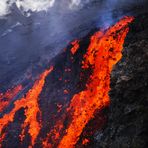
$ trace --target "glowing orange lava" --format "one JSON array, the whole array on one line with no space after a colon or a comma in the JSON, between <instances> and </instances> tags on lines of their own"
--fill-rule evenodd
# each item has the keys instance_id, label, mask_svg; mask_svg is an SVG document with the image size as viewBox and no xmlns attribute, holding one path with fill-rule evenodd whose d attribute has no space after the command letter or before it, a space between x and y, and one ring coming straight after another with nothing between
<instances>
[{"instance_id":1,"label":"glowing orange lava","mask_svg":"<svg viewBox=\"0 0 148 148\"><path fill-rule=\"evenodd\" d=\"M89 140L85 138L82 143L83 145L87 145L89 142Z\"/></svg>"},{"instance_id":2,"label":"glowing orange lava","mask_svg":"<svg viewBox=\"0 0 148 148\"><path fill-rule=\"evenodd\" d=\"M66 130L66 134L65 134L60 142L58 147L61 148L72 148L77 142L83 130L83 129L90 119L93 118L93 115L96 110L100 110L106 106L108 106L110 101L109 99L109 95L108 94L110 90L110 74L114 65L120 60L122 56L121 51L122 53L123 45L124 41L129 29L128 24L133 21L133 17L125 17L112 27L110 28L105 32L101 31L96 33L91 37L91 41L86 54L84 56L83 66L82 66L84 69L91 68L93 72L92 73L88 82L86 85L86 90L83 91L73 96L70 105L68 109L69 112L72 112L72 120L69 126Z\"/></svg>"},{"instance_id":3,"label":"glowing orange lava","mask_svg":"<svg viewBox=\"0 0 148 148\"><path fill-rule=\"evenodd\" d=\"M26 118L22 126L23 127L22 134L21 136L20 134L21 140L23 139L23 135L26 127L27 127L28 125L29 129L28 131L31 137L31 145L34 145L36 139L39 133L41 126L37 118L38 113L40 113L40 110L38 104L38 98L41 92L44 85L46 76L52 71L53 67L48 70L47 70L42 74L40 75L40 79L35 81L35 82L32 88L27 92L26 96L22 98L19 100L15 101L14 106L14 108L7 114L6 114L1 118L0 119L0 132L1 134L3 129L9 122L13 122L15 114L19 109L24 108L25 110L25 114ZM2 137L1 140L3 140Z\"/></svg>"},{"instance_id":4,"label":"glowing orange lava","mask_svg":"<svg viewBox=\"0 0 148 148\"><path fill-rule=\"evenodd\" d=\"M25 113L25 119L22 125L21 124L22 130L20 136L20 142L24 140L26 132L28 132L31 138L30 145L29 147L33 147L37 140L35 139L40 139L43 147L46 148L52 148L56 147L61 148L73 148L77 143L81 134L89 121L93 118L95 111L99 111L108 106L110 102L109 96L108 94L110 90L110 75L114 65L121 59L122 55L122 51L125 38L129 30L128 24L133 21L133 17L125 17L109 29L105 31L98 31L91 37L89 46L83 58L82 67L84 71L90 70L91 74L88 79L85 89L77 94L74 95L70 101L66 104L56 102L55 115L57 110L58 115L53 123L53 127L48 127L50 132L44 130L46 135L40 138L39 133L43 125L41 125L40 118L39 118L42 113L40 109L38 100L43 88L45 83L45 79L49 73L53 70L53 66L49 70L45 70L35 82L30 90L26 93L24 97L15 101L13 108L9 113L3 115L0 119L0 143L4 140L8 133L3 131L7 127L9 123L14 122L14 118L17 111L24 107ZM22 90L22 86L18 86L11 91L9 90L4 94L0 94L0 113L8 105L12 98L16 96L19 91ZM80 40L75 40L77 41L72 42L71 55L72 59L74 58L74 54L80 49ZM69 88L64 88L63 95L68 95L72 93ZM82 142L83 145L87 145L89 143L89 139L84 138ZM71 73L73 69L68 68L64 69L64 73ZM64 80L65 83L69 82L60 77L59 79L60 81ZM9 101L3 102L3 98L7 98ZM66 125L64 124L66 119Z\"/></svg>"},{"instance_id":5,"label":"glowing orange lava","mask_svg":"<svg viewBox=\"0 0 148 148\"><path fill-rule=\"evenodd\" d=\"M79 48L79 40L76 40L71 43L73 46L71 49L71 53L74 55Z\"/></svg>"},{"instance_id":6,"label":"glowing orange lava","mask_svg":"<svg viewBox=\"0 0 148 148\"><path fill-rule=\"evenodd\" d=\"M2 112L9 104L12 100L22 89L22 85L19 85L15 87L11 90L10 88L5 94L1 93L0 96L0 112Z\"/></svg>"}]
</instances>

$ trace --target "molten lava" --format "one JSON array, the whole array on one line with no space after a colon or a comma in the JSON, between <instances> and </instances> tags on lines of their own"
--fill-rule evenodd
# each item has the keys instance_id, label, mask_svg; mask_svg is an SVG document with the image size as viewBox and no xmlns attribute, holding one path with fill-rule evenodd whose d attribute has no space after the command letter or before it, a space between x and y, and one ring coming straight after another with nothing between
<instances>
[{"instance_id":1,"label":"molten lava","mask_svg":"<svg viewBox=\"0 0 148 148\"><path fill-rule=\"evenodd\" d=\"M71 43L73 46L71 49L71 53L74 55L77 51L79 48L79 40L76 40Z\"/></svg>"},{"instance_id":2,"label":"molten lava","mask_svg":"<svg viewBox=\"0 0 148 148\"><path fill-rule=\"evenodd\" d=\"M88 139L84 139L82 143L83 145L87 145L88 142L89 144L89 140Z\"/></svg>"},{"instance_id":3,"label":"molten lava","mask_svg":"<svg viewBox=\"0 0 148 148\"><path fill-rule=\"evenodd\" d=\"M12 100L22 89L23 88L22 85L19 85L15 87L11 90L12 89L7 90L7 92L3 94L2 92L0 95L0 112L2 112L9 104Z\"/></svg>"},{"instance_id":4,"label":"molten lava","mask_svg":"<svg viewBox=\"0 0 148 148\"><path fill-rule=\"evenodd\" d=\"M25 114L26 118L22 126L23 130L22 129L22 133L20 136L21 140L23 140L23 137L26 135L23 135L25 130L27 126L29 126L29 130L28 131L30 135L32 140L31 141L31 145L34 145L35 140L37 137L40 130L41 126L37 118L37 116L39 113L41 114L38 103L38 98L41 92L44 85L46 76L51 72L53 68L49 68L51 69L45 71L44 73L40 75L40 79L35 81L34 85L33 86L28 92L25 97L24 97L19 100L15 101L14 106L14 108L7 114L6 114L1 118L0 119L0 133L4 133L3 132L4 127L8 125L9 122L13 122L16 112L22 108L26 109L25 110ZM1 140L0 143L3 140L2 137L4 137L5 133L1 135Z\"/></svg>"},{"instance_id":5,"label":"molten lava","mask_svg":"<svg viewBox=\"0 0 148 148\"><path fill-rule=\"evenodd\" d=\"M124 41L129 29L128 24L133 21L133 17L125 17L125 18L121 20L115 25L107 30L106 32L100 31L96 33L91 37L91 41L86 53L84 56L83 66L81 66L85 69L90 68L92 69L92 73L88 82L86 85L86 90L74 95L71 101L70 105L68 109L69 112L72 112L72 120L69 126L66 130L66 134L65 134L60 142L58 147L61 148L72 148L77 142L83 130L83 129L90 119L93 118L93 115L96 110L100 110L106 106L108 106L110 101L109 99L109 95L108 94L110 90L110 76L113 66L120 60L122 56L121 51L122 53L123 45Z\"/></svg>"},{"instance_id":6,"label":"molten lava","mask_svg":"<svg viewBox=\"0 0 148 148\"><path fill-rule=\"evenodd\" d=\"M87 52L83 56L83 61L81 64L82 71L91 71L91 73L87 79L86 87L82 91L78 93L73 95L72 99L66 104L62 104L63 99L61 102L55 102L57 110L55 108L53 109L54 117L58 117L54 120L51 128L47 125L42 125L42 123L47 124L48 122L41 122L39 117L42 115L43 117L43 111L39 107L39 103L38 99L41 93L44 86L46 76L54 69L52 68L46 70L41 74L39 79L35 81L34 85L32 87L26 94L23 98L15 101L12 110L8 113L3 115L0 119L0 144L4 140L7 135L5 129L8 125L10 123L14 122L15 115L21 108L25 108L25 118L23 123L21 126L20 142L23 142L27 131L31 137L30 146L33 147L36 143L38 139L44 148L51 148L55 147L62 148L73 148L77 143L86 125L93 117L96 111L101 111L103 108L108 106L110 102L109 96L108 94L110 90L110 75L114 65L121 59L122 55L122 51L125 38L129 30L128 24L133 21L133 17L125 17L113 26L108 29L108 30L96 32L90 39L90 43L87 49L82 49ZM6 94L0 95L0 103L2 104L0 107L0 111L4 110L6 106L8 106L12 98L16 96L18 92L22 89L22 86L18 86L11 91L7 91ZM81 41L77 40L71 43L72 47L70 51L73 59L76 54L75 53L80 49ZM69 87L62 90L63 95L70 95L71 93ZM72 73L72 69L66 67L63 71L65 73ZM84 138L82 142L83 145L87 145L90 139ZM58 78L61 83L62 79L67 85L67 80L62 77ZM7 98L7 102L3 103L3 98ZM48 133L45 128L45 127L49 128ZM41 135L42 131L43 126L43 136ZM44 114L49 114L49 111ZM54 115L58 113L58 116Z\"/></svg>"}]
</instances>

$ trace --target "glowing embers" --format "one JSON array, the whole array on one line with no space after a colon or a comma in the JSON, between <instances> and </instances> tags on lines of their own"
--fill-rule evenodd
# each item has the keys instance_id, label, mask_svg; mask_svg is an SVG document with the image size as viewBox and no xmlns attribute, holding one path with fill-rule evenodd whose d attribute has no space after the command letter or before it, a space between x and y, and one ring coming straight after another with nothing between
<instances>
[{"instance_id":1,"label":"glowing embers","mask_svg":"<svg viewBox=\"0 0 148 148\"><path fill-rule=\"evenodd\" d=\"M89 144L89 140L85 138L82 143L83 145L87 145L88 142Z\"/></svg>"},{"instance_id":2,"label":"glowing embers","mask_svg":"<svg viewBox=\"0 0 148 148\"><path fill-rule=\"evenodd\" d=\"M74 55L77 51L79 48L79 40L76 40L71 43L73 46L71 49L71 53Z\"/></svg>"},{"instance_id":3,"label":"glowing embers","mask_svg":"<svg viewBox=\"0 0 148 148\"><path fill-rule=\"evenodd\" d=\"M40 114L41 114L38 103L38 98L41 92L44 85L46 76L51 72L53 68L52 67L48 70L45 70L44 73L41 74L39 80L36 80L33 86L27 93L25 97L21 98L21 99L14 102L14 106L12 110L7 114L6 114L1 118L0 119L0 133L2 133L1 136L0 134L1 138L0 140L2 141L5 134L4 132L3 134L3 129L6 127L9 122L13 122L14 118L16 112L22 108L26 109L25 110L25 115L26 117L24 122L22 126L22 134L20 135L20 139L23 140L26 127L29 127L28 131L31 137L31 145L34 145L36 139L39 133L41 127L40 122L39 120L38 122L37 115Z\"/></svg>"},{"instance_id":4,"label":"glowing embers","mask_svg":"<svg viewBox=\"0 0 148 148\"><path fill-rule=\"evenodd\" d=\"M86 90L74 95L71 101L70 105L68 109L68 112L70 112L72 116L72 121L70 122L65 134L60 142L58 147L61 148L65 147L66 148L74 147L74 146L77 142L83 130L83 129L90 119L93 118L93 113L94 115L95 110L100 110L105 107L109 105L109 98L108 93L110 89L110 74L113 67L121 58L122 56L121 52L122 52L123 45L124 41L129 29L128 24L133 21L133 17L125 17L112 27L110 28L105 32L98 32L94 34L91 38L91 41L86 53L84 56L84 60L82 64L84 69L90 68L92 69L92 73L88 82L86 85Z\"/></svg>"}]
</instances>

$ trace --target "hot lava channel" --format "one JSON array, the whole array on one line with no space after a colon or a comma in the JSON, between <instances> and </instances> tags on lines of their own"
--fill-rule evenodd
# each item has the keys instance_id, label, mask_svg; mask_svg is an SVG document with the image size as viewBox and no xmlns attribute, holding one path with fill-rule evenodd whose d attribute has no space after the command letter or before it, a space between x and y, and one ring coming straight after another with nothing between
<instances>
[{"instance_id":1,"label":"hot lava channel","mask_svg":"<svg viewBox=\"0 0 148 148\"><path fill-rule=\"evenodd\" d=\"M0 117L0 139L1 147L7 147L14 146L11 138L11 127L14 127L17 120L16 114L23 108L23 118L20 126L14 129L16 133L18 128L19 130L17 136L12 138L18 142L14 142L16 147L39 147L52 148L56 147L61 148L70 148L75 147L80 138L80 137L89 121L94 118L96 111L101 114L102 109L109 106L110 102L110 99L108 94L110 90L110 75L114 65L122 58L122 51L124 42L129 29L128 25L133 21L133 17L125 17L108 29L96 32L92 35L88 35L86 38L72 42L64 52L53 60L54 66L48 70L45 70L35 82L31 89L21 98L15 101L12 110ZM82 145L87 145L90 141L84 137ZM21 85L14 92L21 90ZM26 143L26 137L29 137L28 140ZM97 127L101 127L103 122ZM1 99L4 95L0 95ZM10 105L7 102L6 105Z\"/></svg>"}]
</instances>

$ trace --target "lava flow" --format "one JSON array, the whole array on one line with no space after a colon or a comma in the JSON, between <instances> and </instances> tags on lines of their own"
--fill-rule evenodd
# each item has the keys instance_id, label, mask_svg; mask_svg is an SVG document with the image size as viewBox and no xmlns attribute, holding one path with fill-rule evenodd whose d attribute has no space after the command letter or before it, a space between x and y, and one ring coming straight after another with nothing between
<instances>
[{"instance_id":1,"label":"lava flow","mask_svg":"<svg viewBox=\"0 0 148 148\"><path fill-rule=\"evenodd\" d=\"M41 74L40 79L36 80L32 88L28 91L24 97L20 99L15 101L13 108L9 113L3 115L0 119L0 143L7 137L7 128L10 123L14 122L15 115L20 109L25 108L25 118L21 126L21 131L19 137L21 142L25 141L26 133L30 135L31 142L29 141L31 147L35 146L39 147L50 148L56 147L61 148L71 148L75 147L82 133L86 126L93 117L96 111L100 112L103 108L108 107L110 103L109 95L108 94L110 90L110 75L114 65L121 59L122 55L122 51L125 38L129 30L128 25L133 21L134 17L125 17L113 26L104 31L99 31L92 35L89 41L89 46L82 44L82 40L77 40L71 43L72 46L70 56L66 57L62 55L65 61L61 60L59 65L56 67L56 62L53 73L51 74L51 78L47 79L50 84L51 80L53 85L45 85L50 88L46 88L45 96L40 96L44 86L46 76L53 70L53 67ZM75 94L70 89L73 85L69 86L63 90L63 83L69 84L70 80L65 79L57 76L60 72L55 70L58 66L63 73L68 73L66 78L70 78L74 76L68 77L72 72L76 73L75 67L81 69L82 74L84 77L88 77L84 83L81 77L79 81L86 84L84 89L84 87ZM90 141L89 138L85 138L81 141L83 145L87 145ZM62 100L62 95L66 96L70 96L71 100L66 99ZM62 89L62 93L61 98L57 99L57 95ZM51 93L53 98L47 99L48 103L45 102L49 95L48 93ZM38 100L39 96L43 98L39 99L43 102L40 105ZM82 62L74 62L77 60L82 60ZM84 51L80 53L80 57L79 54L80 49ZM16 95L18 91L14 91L14 95ZM41 123L40 118L42 114L42 121ZM69 52L64 52L65 56ZM58 85L58 89L53 87ZM65 62L67 66L68 65L65 70ZM88 71L89 73L87 76L85 75ZM68 63L71 58L72 62ZM55 89L54 92L50 87ZM72 70L68 66L72 66ZM57 104L56 108L53 107ZM78 64L75 66L72 64ZM52 82L55 80L57 82ZM3 106L1 110L3 110ZM53 92L49 91L52 90ZM0 98L1 101L1 95Z\"/></svg>"},{"instance_id":2,"label":"lava flow","mask_svg":"<svg viewBox=\"0 0 148 148\"><path fill-rule=\"evenodd\" d=\"M84 69L90 68L92 69L92 73L88 82L86 85L86 90L74 95L71 101L70 105L68 109L68 112L72 112L72 120L69 125L69 126L66 130L66 134L65 134L60 142L58 147L61 148L69 148L74 147L74 146L77 142L85 126L92 117L93 119L93 115L96 110L100 110L106 106L108 106L110 102L108 92L109 94L110 88L110 74L114 65L120 60L122 56L121 51L122 53L123 45L124 41L129 29L128 24L133 21L133 17L125 17L117 23L117 24L110 28L105 32L101 31L94 34L91 38L90 44L85 55L84 56L84 60L82 64Z\"/></svg>"},{"instance_id":3,"label":"lava flow","mask_svg":"<svg viewBox=\"0 0 148 148\"><path fill-rule=\"evenodd\" d=\"M16 112L23 108L25 109L25 114L26 118L22 126L22 132L20 136L20 138L22 141L25 135L24 134L24 133L27 127L29 127L28 132L30 134L31 138L31 145L34 145L35 140L37 137L40 130L41 126L37 118L37 115L40 114L40 111L38 103L38 98L41 92L44 85L46 76L51 72L53 68L49 68L51 69L45 71L44 73L40 75L40 79L35 81L34 85L33 86L28 92L25 97L22 98L14 102L14 108L7 114L6 114L1 118L0 119L0 133L2 133L0 138L1 142L0 140L1 143L3 139L7 133L3 133L3 129L9 124L7 123L13 122Z\"/></svg>"},{"instance_id":4,"label":"lava flow","mask_svg":"<svg viewBox=\"0 0 148 148\"><path fill-rule=\"evenodd\" d=\"M3 94L2 92L0 95L0 112L2 112L9 104L12 100L22 89L23 88L22 85L19 85L17 86L12 89L7 90L7 92Z\"/></svg>"}]
</instances>

